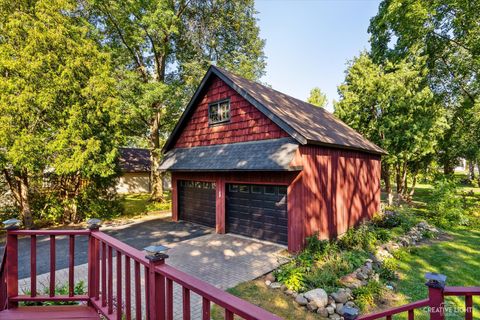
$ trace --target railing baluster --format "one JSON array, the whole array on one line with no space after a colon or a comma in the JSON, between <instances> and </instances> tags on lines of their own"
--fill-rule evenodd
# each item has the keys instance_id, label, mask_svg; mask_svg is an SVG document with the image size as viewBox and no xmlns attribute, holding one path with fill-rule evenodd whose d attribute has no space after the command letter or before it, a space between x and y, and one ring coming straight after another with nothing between
<instances>
[{"instance_id":1,"label":"railing baluster","mask_svg":"<svg viewBox=\"0 0 480 320\"><path fill-rule=\"evenodd\" d=\"M210 314L210 302L207 298L203 297L202 302L202 320L209 320L211 319Z\"/></svg>"},{"instance_id":2,"label":"railing baluster","mask_svg":"<svg viewBox=\"0 0 480 320\"><path fill-rule=\"evenodd\" d=\"M50 297L54 297L55 295L55 281L56 261L56 242L55 235L50 235L50 280L49 293Z\"/></svg>"},{"instance_id":3,"label":"railing baluster","mask_svg":"<svg viewBox=\"0 0 480 320\"><path fill-rule=\"evenodd\" d=\"M182 287L183 308L183 319L186 320L190 320L191 315L190 300L190 291L188 288Z\"/></svg>"},{"instance_id":4,"label":"railing baluster","mask_svg":"<svg viewBox=\"0 0 480 320\"><path fill-rule=\"evenodd\" d=\"M30 240L30 256L31 254L30 273L31 282L30 295L32 297L36 297L37 293L37 289L36 284L37 280L36 273L36 243L37 243L36 239L36 235L31 235Z\"/></svg>"},{"instance_id":5,"label":"railing baluster","mask_svg":"<svg viewBox=\"0 0 480 320\"><path fill-rule=\"evenodd\" d=\"M414 309L410 309L412 310L408 310L408 320L414 320Z\"/></svg>"},{"instance_id":6,"label":"railing baluster","mask_svg":"<svg viewBox=\"0 0 480 320\"><path fill-rule=\"evenodd\" d=\"M234 315L232 311L225 309L225 320L234 320Z\"/></svg>"},{"instance_id":7,"label":"railing baluster","mask_svg":"<svg viewBox=\"0 0 480 320\"><path fill-rule=\"evenodd\" d=\"M145 301L146 319L148 320L150 319L149 315L150 307L150 300L148 297L150 296L150 292L149 273L149 269L146 265L144 268L145 290Z\"/></svg>"},{"instance_id":8,"label":"railing baluster","mask_svg":"<svg viewBox=\"0 0 480 320\"><path fill-rule=\"evenodd\" d=\"M387 315L386 318L386 320L392 320L392 316L391 315Z\"/></svg>"},{"instance_id":9,"label":"railing baluster","mask_svg":"<svg viewBox=\"0 0 480 320\"><path fill-rule=\"evenodd\" d=\"M135 280L135 318L138 319L142 319L142 315L141 294L141 282L140 263L136 260L134 264Z\"/></svg>"},{"instance_id":10,"label":"railing baluster","mask_svg":"<svg viewBox=\"0 0 480 320\"><path fill-rule=\"evenodd\" d=\"M98 239L94 239L95 249L95 295L95 299L97 302L100 298L100 273L101 263L100 246L100 242Z\"/></svg>"},{"instance_id":11,"label":"railing baluster","mask_svg":"<svg viewBox=\"0 0 480 320\"><path fill-rule=\"evenodd\" d=\"M113 275L112 256L113 256L112 251L112 247L108 245L108 285L107 283L108 289L108 296L107 300L108 310L108 314L112 314L113 312Z\"/></svg>"},{"instance_id":12,"label":"railing baluster","mask_svg":"<svg viewBox=\"0 0 480 320\"><path fill-rule=\"evenodd\" d=\"M107 250L106 245L103 241L102 244L102 276L101 283L102 281L101 298L101 306L104 307L107 305L107 263L106 265L107 259Z\"/></svg>"},{"instance_id":13,"label":"railing baluster","mask_svg":"<svg viewBox=\"0 0 480 320\"><path fill-rule=\"evenodd\" d=\"M472 295L466 295L465 298L465 307L466 309L465 320L472 320L473 318L473 299Z\"/></svg>"},{"instance_id":14,"label":"railing baluster","mask_svg":"<svg viewBox=\"0 0 480 320\"><path fill-rule=\"evenodd\" d=\"M69 296L72 297L74 296L74 265L75 245L75 240L74 235L70 235L69 238Z\"/></svg>"},{"instance_id":15,"label":"railing baluster","mask_svg":"<svg viewBox=\"0 0 480 320\"><path fill-rule=\"evenodd\" d=\"M125 310L126 320L131 320L131 269L130 258L127 256L125 256Z\"/></svg>"},{"instance_id":16,"label":"railing baluster","mask_svg":"<svg viewBox=\"0 0 480 320\"><path fill-rule=\"evenodd\" d=\"M167 301L166 308L166 319L169 320L173 320L173 282L171 279L167 278L166 281L166 303Z\"/></svg>"},{"instance_id":17,"label":"railing baluster","mask_svg":"<svg viewBox=\"0 0 480 320\"><path fill-rule=\"evenodd\" d=\"M122 298L122 257L121 253L117 249L116 254L116 262L117 262L116 266L117 286L116 285L117 291L117 306L116 310L117 314L117 320L122 320L122 307L123 303Z\"/></svg>"},{"instance_id":18,"label":"railing baluster","mask_svg":"<svg viewBox=\"0 0 480 320\"><path fill-rule=\"evenodd\" d=\"M18 295L18 240L17 235L8 234L6 247L7 253L6 269L7 273L7 297L13 297ZM8 301L8 308L14 308L18 306L18 302L14 302Z\"/></svg>"}]
</instances>

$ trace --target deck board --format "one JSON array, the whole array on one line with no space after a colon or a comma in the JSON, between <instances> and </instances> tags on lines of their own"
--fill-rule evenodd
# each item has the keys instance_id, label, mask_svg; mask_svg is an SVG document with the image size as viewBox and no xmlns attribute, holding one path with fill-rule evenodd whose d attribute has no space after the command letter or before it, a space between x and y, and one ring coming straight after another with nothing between
<instances>
[{"instance_id":1,"label":"deck board","mask_svg":"<svg viewBox=\"0 0 480 320\"><path fill-rule=\"evenodd\" d=\"M10 309L0 312L0 319L5 320L13 319L18 320L50 320L54 319L85 320L96 320L100 319L98 313L93 309L87 306L29 306L27 307L21 307L14 309Z\"/></svg>"}]
</instances>

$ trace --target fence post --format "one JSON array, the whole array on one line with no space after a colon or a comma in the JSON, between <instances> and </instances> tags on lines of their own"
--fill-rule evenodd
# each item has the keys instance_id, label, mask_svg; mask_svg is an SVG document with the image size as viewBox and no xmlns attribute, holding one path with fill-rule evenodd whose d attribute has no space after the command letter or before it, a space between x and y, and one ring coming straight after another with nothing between
<instances>
[{"instance_id":1,"label":"fence post","mask_svg":"<svg viewBox=\"0 0 480 320\"><path fill-rule=\"evenodd\" d=\"M444 320L445 318L444 297L443 293L446 282L446 276L442 274L432 273L426 273L425 277L427 281L426 286L428 287L429 293L430 320Z\"/></svg>"},{"instance_id":2,"label":"fence post","mask_svg":"<svg viewBox=\"0 0 480 320\"><path fill-rule=\"evenodd\" d=\"M16 219L10 219L3 222L4 227L7 231L6 248L5 247L6 252L4 256L6 269L6 285L7 309L18 307L18 302L9 301L11 297L15 297L18 296L18 237L16 234L12 234L11 232L19 229L20 221Z\"/></svg>"},{"instance_id":3,"label":"fence post","mask_svg":"<svg viewBox=\"0 0 480 320\"><path fill-rule=\"evenodd\" d=\"M99 289L96 284L99 282L94 277L99 274L98 269L100 268L99 263L99 247L95 238L90 234L88 240L88 295L90 300L97 296L97 293ZM88 229L92 232L98 232L100 228L101 224L101 220L97 219L90 219L87 221Z\"/></svg>"},{"instance_id":4,"label":"fence post","mask_svg":"<svg viewBox=\"0 0 480 320\"><path fill-rule=\"evenodd\" d=\"M161 246L151 246L144 249L149 253L146 257L149 261L149 295L148 297L149 301L148 320L166 320L166 314L165 277L156 271L156 267L165 263L165 259L167 259L168 255L164 253L168 248Z\"/></svg>"}]
</instances>

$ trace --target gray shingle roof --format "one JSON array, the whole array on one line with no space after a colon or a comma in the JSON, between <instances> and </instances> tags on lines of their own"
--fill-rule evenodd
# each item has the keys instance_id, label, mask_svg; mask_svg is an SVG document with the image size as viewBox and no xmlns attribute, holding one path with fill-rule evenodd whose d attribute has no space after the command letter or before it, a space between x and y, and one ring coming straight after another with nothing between
<instances>
[{"instance_id":1,"label":"gray shingle roof","mask_svg":"<svg viewBox=\"0 0 480 320\"><path fill-rule=\"evenodd\" d=\"M150 157L150 153L148 149L140 148L119 148L119 157L118 159L121 172L149 172L151 163Z\"/></svg>"},{"instance_id":2,"label":"gray shingle roof","mask_svg":"<svg viewBox=\"0 0 480 320\"><path fill-rule=\"evenodd\" d=\"M274 139L231 144L226 144L186 148L176 148L167 152L159 170L184 171L286 171L299 170L300 168L289 167L298 148L298 144L293 138L282 138L280 139Z\"/></svg>"}]
</instances>

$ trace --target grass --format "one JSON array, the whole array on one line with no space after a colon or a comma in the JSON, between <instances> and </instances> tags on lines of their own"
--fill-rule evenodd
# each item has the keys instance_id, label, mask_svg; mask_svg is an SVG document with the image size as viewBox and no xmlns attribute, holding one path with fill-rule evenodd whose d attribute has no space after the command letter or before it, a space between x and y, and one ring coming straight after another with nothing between
<instances>
[{"instance_id":1,"label":"grass","mask_svg":"<svg viewBox=\"0 0 480 320\"><path fill-rule=\"evenodd\" d=\"M165 203L158 203L149 201L150 194L128 194L123 196L121 200L122 205L124 209L122 216L126 218L147 214L150 212L161 211L166 211L171 209L171 193L165 193L166 201Z\"/></svg>"},{"instance_id":2,"label":"grass","mask_svg":"<svg viewBox=\"0 0 480 320\"><path fill-rule=\"evenodd\" d=\"M306 313L304 308L300 307L295 303L293 298L284 294L278 290L271 290L266 287L262 280L257 280L246 282L227 290L231 294L238 296L258 306L279 316L284 319L289 319L293 320L300 319L310 320L323 319L318 315L310 312ZM218 306L214 306L212 309L211 318L215 320L225 319L224 310Z\"/></svg>"}]
</instances>

